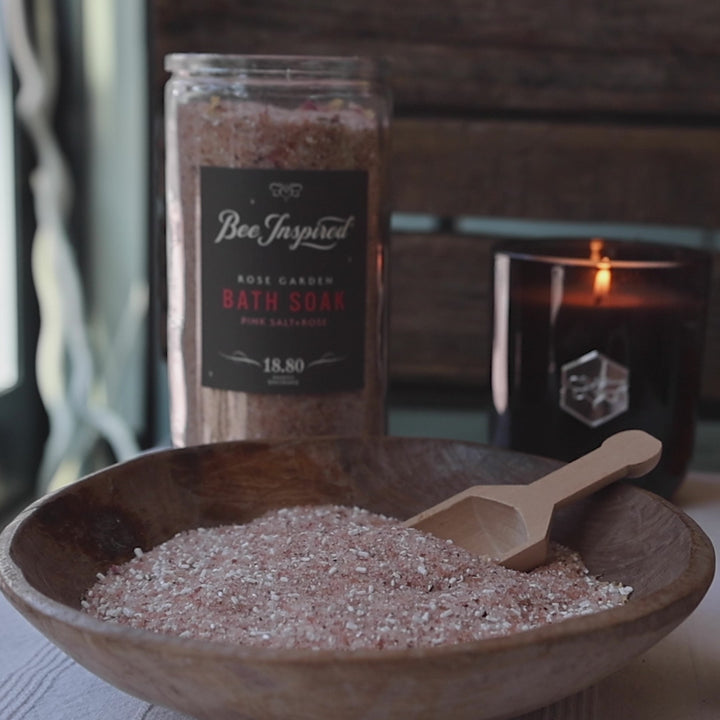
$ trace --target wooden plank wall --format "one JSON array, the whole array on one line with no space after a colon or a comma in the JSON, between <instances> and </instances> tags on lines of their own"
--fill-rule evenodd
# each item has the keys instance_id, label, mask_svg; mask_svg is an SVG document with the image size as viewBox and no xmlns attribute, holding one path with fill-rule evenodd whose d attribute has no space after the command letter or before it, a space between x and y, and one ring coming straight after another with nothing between
<instances>
[{"instance_id":1,"label":"wooden plank wall","mask_svg":"<svg viewBox=\"0 0 720 720\"><path fill-rule=\"evenodd\" d=\"M522 0L504 3L493 0L304 0L150 0L149 38L151 51L152 95L158 149L161 145L162 57L169 52L188 52L361 54L388 58L395 101L393 172L394 209L451 218L461 215L489 217L685 226L710 230L720 228L720 4L713 0L608 0L604 3ZM489 335L489 262L492 239L453 234L445 227L442 233L395 235L391 255L391 374L395 381L485 386L488 379ZM720 264L716 260L703 388L706 401L720 402Z\"/></svg>"}]
</instances>

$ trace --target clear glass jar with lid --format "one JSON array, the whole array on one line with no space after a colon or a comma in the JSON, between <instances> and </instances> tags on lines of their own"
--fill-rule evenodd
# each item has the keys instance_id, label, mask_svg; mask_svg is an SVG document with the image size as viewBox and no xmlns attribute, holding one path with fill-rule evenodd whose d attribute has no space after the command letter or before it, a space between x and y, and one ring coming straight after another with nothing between
<instances>
[{"instance_id":1,"label":"clear glass jar with lid","mask_svg":"<svg viewBox=\"0 0 720 720\"><path fill-rule=\"evenodd\" d=\"M228 440L327 435L381 434L386 431L387 319L388 156L391 102L381 63L363 58L175 54L165 58L170 77L166 87L166 192L168 272L168 362L172 442L176 446Z\"/></svg>"}]
</instances>

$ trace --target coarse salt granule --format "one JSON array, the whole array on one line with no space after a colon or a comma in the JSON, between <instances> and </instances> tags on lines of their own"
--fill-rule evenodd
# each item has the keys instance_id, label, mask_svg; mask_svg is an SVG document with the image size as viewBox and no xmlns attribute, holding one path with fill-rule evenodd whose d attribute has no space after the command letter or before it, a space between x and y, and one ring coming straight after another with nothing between
<instances>
[{"instance_id":1,"label":"coarse salt granule","mask_svg":"<svg viewBox=\"0 0 720 720\"><path fill-rule=\"evenodd\" d=\"M403 527L399 521L356 508L336 506L317 506L275 510L249 523L185 531L153 549L138 553L125 564L110 568L85 595L81 609L97 617L130 626L187 637L274 648L340 649L426 647L505 635L618 606L625 602L632 588L592 578L577 553L555 544L549 563L528 573L510 570L421 531Z\"/></svg>"}]
</instances>

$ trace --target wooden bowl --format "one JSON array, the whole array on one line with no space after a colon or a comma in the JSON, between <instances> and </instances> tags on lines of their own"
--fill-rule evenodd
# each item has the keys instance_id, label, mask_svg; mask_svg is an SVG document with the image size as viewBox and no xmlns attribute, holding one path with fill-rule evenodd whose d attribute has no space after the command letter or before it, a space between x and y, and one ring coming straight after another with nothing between
<instances>
[{"instance_id":1,"label":"wooden bowl","mask_svg":"<svg viewBox=\"0 0 720 720\"><path fill-rule=\"evenodd\" d=\"M79 611L81 595L109 565L130 559L136 546L147 550L183 529L233 522L245 522L271 508L306 503L354 504L399 517L407 517L472 483L529 482L558 466L557 462L463 442L395 438L328 438L276 443L231 443L151 453L95 474L29 506L0 537L0 586L18 610L50 639L80 663L119 688L144 699L206 720L269 719L450 718L454 720L504 718L530 711L586 687L625 664L661 639L694 609L710 585L715 566L712 545L695 523L667 501L635 487L619 484L558 513L553 536L580 551L592 573L635 587L630 601L622 607L502 638L425 649L356 651L281 651L183 639L99 621Z\"/></svg>"}]
</instances>

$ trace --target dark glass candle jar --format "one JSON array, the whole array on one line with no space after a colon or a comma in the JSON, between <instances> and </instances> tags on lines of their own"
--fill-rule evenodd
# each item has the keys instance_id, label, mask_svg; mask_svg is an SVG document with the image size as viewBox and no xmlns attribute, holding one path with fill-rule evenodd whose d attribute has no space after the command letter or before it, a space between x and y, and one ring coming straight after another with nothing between
<instances>
[{"instance_id":1,"label":"dark glass candle jar","mask_svg":"<svg viewBox=\"0 0 720 720\"><path fill-rule=\"evenodd\" d=\"M166 165L169 293L168 352L171 433L174 445L237 439L336 434L376 434L385 432L386 350L386 243L388 232L387 175L390 99L379 65L361 58L171 55L165 62L172 75L166 89Z\"/></svg>"},{"instance_id":2,"label":"dark glass candle jar","mask_svg":"<svg viewBox=\"0 0 720 720\"><path fill-rule=\"evenodd\" d=\"M664 442L660 466L636 483L670 498L682 481L692 454L704 344L710 264L708 255L701 251L662 245L586 239L582 240L525 240L502 243L495 247L493 273L493 319L491 440L496 445L568 461L594 449L610 434L633 427L645 430Z\"/></svg>"}]
</instances>

